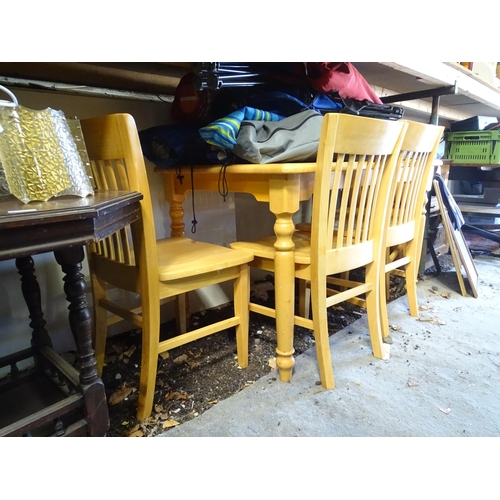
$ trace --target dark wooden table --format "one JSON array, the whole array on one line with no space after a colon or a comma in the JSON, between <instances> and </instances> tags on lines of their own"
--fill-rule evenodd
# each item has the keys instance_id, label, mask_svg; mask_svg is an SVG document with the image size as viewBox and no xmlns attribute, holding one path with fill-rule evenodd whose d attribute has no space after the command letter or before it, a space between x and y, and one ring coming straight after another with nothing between
<instances>
[{"instance_id":1,"label":"dark wooden table","mask_svg":"<svg viewBox=\"0 0 500 500\"><path fill-rule=\"evenodd\" d=\"M103 383L98 375L92 345L92 320L85 292L86 286L82 269L85 245L101 240L140 217L141 193L118 191L97 191L95 195L86 198L68 197L54 198L46 202L33 202L26 205L13 197L0 197L0 260L14 259L21 278L22 292L28 308L32 334L31 345L20 352L0 354L0 367L11 366L11 373L0 381L0 436L75 435L104 436L109 428L109 416ZM41 306L40 288L36 278L32 255L52 251L64 274L64 289L69 305L69 325L76 344L76 365L70 364L52 349L52 341L45 327L46 323ZM22 371L17 370L17 362L34 357L34 368Z\"/></svg>"}]
</instances>

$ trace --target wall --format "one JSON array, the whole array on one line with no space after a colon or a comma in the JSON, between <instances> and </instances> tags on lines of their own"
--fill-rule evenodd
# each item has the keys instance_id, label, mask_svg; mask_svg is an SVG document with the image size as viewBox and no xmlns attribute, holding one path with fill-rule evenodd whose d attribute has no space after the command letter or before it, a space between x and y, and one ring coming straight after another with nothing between
<instances>
[{"instance_id":1,"label":"wall","mask_svg":"<svg viewBox=\"0 0 500 500\"><path fill-rule=\"evenodd\" d=\"M170 122L170 104L124 99L60 95L55 93L10 89L18 96L19 104L34 109L42 109L49 107L62 110L68 118L76 115L80 119L118 112L126 112L132 114L136 121L139 130ZM0 351L3 355L27 347L31 336L27 307L21 294L19 276L13 260L0 262ZM74 344L67 332L67 304L62 287L62 273L51 253L33 256L42 296L42 305L49 333L58 352L74 349ZM189 236L196 239L227 244L236 238L234 207L234 197L230 194L225 203L219 193L197 192L195 199L196 217L199 222L196 233ZM159 175L155 173L153 164L146 162L152 197L157 237L160 238L170 234L168 206L164 200L162 185ZM194 309L206 308L228 301L230 292L216 287L209 291L204 291L192 299ZM185 220L186 232L190 231L191 211L191 199L189 195L185 205L186 215ZM115 326L115 331L126 330L130 325L123 324ZM170 314L166 309L163 313L165 320ZM83 272L88 275L88 269L85 263Z\"/></svg>"}]
</instances>

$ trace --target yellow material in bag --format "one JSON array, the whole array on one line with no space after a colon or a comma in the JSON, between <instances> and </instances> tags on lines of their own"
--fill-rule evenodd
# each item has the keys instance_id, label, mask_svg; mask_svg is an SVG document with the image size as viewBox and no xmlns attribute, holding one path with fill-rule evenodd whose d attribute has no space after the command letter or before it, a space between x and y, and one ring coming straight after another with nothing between
<instances>
[{"instance_id":1,"label":"yellow material in bag","mask_svg":"<svg viewBox=\"0 0 500 500\"><path fill-rule=\"evenodd\" d=\"M12 101L0 101L0 161L3 167L10 192L25 204L31 201L45 201L56 195L71 195L86 196L94 193L80 154L63 113L49 108L42 110L32 110L19 105L14 95L4 87L0 86L12 99Z\"/></svg>"}]
</instances>

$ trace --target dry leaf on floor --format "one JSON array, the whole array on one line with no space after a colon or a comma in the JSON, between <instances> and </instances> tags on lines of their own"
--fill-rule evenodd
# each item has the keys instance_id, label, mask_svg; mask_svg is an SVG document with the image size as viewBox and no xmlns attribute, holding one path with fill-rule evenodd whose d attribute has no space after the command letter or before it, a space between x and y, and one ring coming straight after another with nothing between
<instances>
[{"instance_id":1,"label":"dry leaf on floor","mask_svg":"<svg viewBox=\"0 0 500 500\"><path fill-rule=\"evenodd\" d=\"M138 430L134 432L129 434L129 437L144 437L144 432L142 430Z\"/></svg>"},{"instance_id":2,"label":"dry leaf on floor","mask_svg":"<svg viewBox=\"0 0 500 500\"><path fill-rule=\"evenodd\" d=\"M441 296L445 298L451 298L452 295L451 292L443 292L445 291L441 292Z\"/></svg>"},{"instance_id":3,"label":"dry leaf on floor","mask_svg":"<svg viewBox=\"0 0 500 500\"><path fill-rule=\"evenodd\" d=\"M174 420L166 420L162 425L163 429L168 428L174 427L178 425L180 423Z\"/></svg>"},{"instance_id":4,"label":"dry leaf on floor","mask_svg":"<svg viewBox=\"0 0 500 500\"><path fill-rule=\"evenodd\" d=\"M135 345L131 345L129 349L123 353L125 355L130 358L135 351L136 350L136 346Z\"/></svg>"},{"instance_id":5,"label":"dry leaf on floor","mask_svg":"<svg viewBox=\"0 0 500 500\"><path fill-rule=\"evenodd\" d=\"M390 325L390 328L394 331L400 331L401 329L401 327L396 325Z\"/></svg>"},{"instance_id":6,"label":"dry leaf on floor","mask_svg":"<svg viewBox=\"0 0 500 500\"><path fill-rule=\"evenodd\" d=\"M429 308L429 306L420 305L419 308L419 310L423 311L424 310L428 310Z\"/></svg>"},{"instance_id":7,"label":"dry leaf on floor","mask_svg":"<svg viewBox=\"0 0 500 500\"><path fill-rule=\"evenodd\" d=\"M429 322L436 325L446 325L446 322L436 317L419 317L417 320L421 322Z\"/></svg>"},{"instance_id":8,"label":"dry leaf on floor","mask_svg":"<svg viewBox=\"0 0 500 500\"><path fill-rule=\"evenodd\" d=\"M272 369L276 369L277 367L276 363L276 359L277 358L273 357L269 359L268 364Z\"/></svg>"},{"instance_id":9,"label":"dry leaf on floor","mask_svg":"<svg viewBox=\"0 0 500 500\"><path fill-rule=\"evenodd\" d=\"M159 354L162 359L165 360L169 358L170 356L169 352L167 351L165 352L163 352Z\"/></svg>"},{"instance_id":10,"label":"dry leaf on floor","mask_svg":"<svg viewBox=\"0 0 500 500\"><path fill-rule=\"evenodd\" d=\"M408 377L407 385L410 387L414 387L419 386L419 382L416 380L410 377L409 379Z\"/></svg>"},{"instance_id":11,"label":"dry leaf on floor","mask_svg":"<svg viewBox=\"0 0 500 500\"><path fill-rule=\"evenodd\" d=\"M187 395L186 393L182 393L175 391L168 393L165 397L166 400L185 400L187 399Z\"/></svg>"},{"instance_id":12,"label":"dry leaf on floor","mask_svg":"<svg viewBox=\"0 0 500 500\"><path fill-rule=\"evenodd\" d=\"M432 322L433 320L433 318L429 317L424 317L420 316L417 320L421 322Z\"/></svg>"},{"instance_id":13,"label":"dry leaf on floor","mask_svg":"<svg viewBox=\"0 0 500 500\"><path fill-rule=\"evenodd\" d=\"M128 395L136 390L137 389L133 388L127 387L129 388L123 388L116 391L109 397L108 402L109 405L112 406L119 403L125 399Z\"/></svg>"},{"instance_id":14,"label":"dry leaf on floor","mask_svg":"<svg viewBox=\"0 0 500 500\"><path fill-rule=\"evenodd\" d=\"M217 404L218 403L218 399L214 399L216 400L213 400L206 403L211 405L213 404Z\"/></svg>"},{"instance_id":15,"label":"dry leaf on floor","mask_svg":"<svg viewBox=\"0 0 500 500\"><path fill-rule=\"evenodd\" d=\"M188 358L189 357L185 354L179 356L172 361L176 364L179 364L186 361Z\"/></svg>"}]
</instances>

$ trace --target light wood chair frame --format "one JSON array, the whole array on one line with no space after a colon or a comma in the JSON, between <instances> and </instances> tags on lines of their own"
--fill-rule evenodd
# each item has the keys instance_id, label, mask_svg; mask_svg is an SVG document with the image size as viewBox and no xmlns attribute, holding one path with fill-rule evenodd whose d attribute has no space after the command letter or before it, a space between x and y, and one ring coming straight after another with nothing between
<instances>
[{"instance_id":1,"label":"light wood chair frame","mask_svg":"<svg viewBox=\"0 0 500 500\"><path fill-rule=\"evenodd\" d=\"M321 383L325 389L333 389L335 385L331 361L327 317L327 308L356 296L365 295L368 306L368 321L373 355L378 358L388 358L390 350L389 346L383 343L380 316L380 260L383 256L383 238L386 230L389 195L397 159L407 125L402 122L393 122L332 113L324 116L317 157L314 183L311 232L294 234L295 278L311 284L312 319L298 314L294 316L294 324L314 331ZM255 242L234 242L230 247L252 251L256 257L249 265L274 272L274 237L268 237ZM331 296L327 294L327 276L365 266L367 271L365 282ZM250 310L268 316L276 318L274 309L250 302ZM358 210L350 210L355 205Z\"/></svg>"},{"instance_id":2,"label":"light wood chair frame","mask_svg":"<svg viewBox=\"0 0 500 500\"><path fill-rule=\"evenodd\" d=\"M249 318L248 305L250 289L248 263L253 257L249 252L240 252L224 247L192 240L186 237L156 239L149 185L144 160L135 122L131 115L119 113L80 121L97 189L138 191L143 194L140 219L97 244L88 247L88 259L93 293L95 330L94 348L99 374L103 369L108 325L117 319L124 319L142 329L142 351L137 418L143 420L151 415L152 410L159 354L214 333L234 327L236 331L238 362L241 367L248 366L248 336ZM190 331L184 322L185 314L184 304L181 299L177 316L182 323L175 337L160 342L160 306L162 302L177 297L181 298L190 291L228 281L234 281L234 315L216 323ZM110 299L109 288L118 288L139 295L141 307L132 310L124 303Z\"/></svg>"},{"instance_id":3,"label":"light wood chair frame","mask_svg":"<svg viewBox=\"0 0 500 500\"><path fill-rule=\"evenodd\" d=\"M389 294L390 274L405 278L407 297L411 316L419 317L417 289L418 273L426 221L427 194L430 188L437 151L444 131L445 127L408 121L408 126L400 153L399 164L391 193L392 205L386 239L386 257L381 302L383 308L382 315L384 338L389 337L390 333L388 322L386 305Z\"/></svg>"},{"instance_id":4,"label":"light wood chair frame","mask_svg":"<svg viewBox=\"0 0 500 500\"><path fill-rule=\"evenodd\" d=\"M415 317L419 316L417 290L418 272L426 220L427 193L430 187L434 163L443 132L445 127L411 121L407 121L408 125L399 156L398 163L390 193L389 222L385 239L385 264L381 286L381 317L384 342L391 342L387 311L387 299L389 295L390 275L393 274L405 278L410 314ZM309 317L310 294L306 283L301 283L299 301L299 308L305 316ZM341 277L328 277L327 282L345 289L356 285L356 282L349 279L349 273L343 273ZM362 307L366 307L366 301L361 297L354 297L348 301ZM300 224L299 231L310 231L310 224Z\"/></svg>"}]
</instances>

